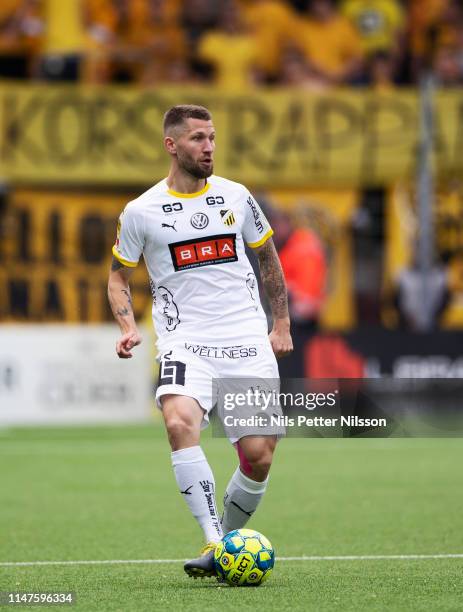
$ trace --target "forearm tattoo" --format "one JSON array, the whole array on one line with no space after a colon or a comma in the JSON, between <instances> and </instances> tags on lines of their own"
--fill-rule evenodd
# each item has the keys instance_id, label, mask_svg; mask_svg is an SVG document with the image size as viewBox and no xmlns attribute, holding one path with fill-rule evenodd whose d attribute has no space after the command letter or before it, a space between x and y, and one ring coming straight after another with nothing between
<instances>
[{"instance_id":1,"label":"forearm tattoo","mask_svg":"<svg viewBox=\"0 0 463 612\"><path fill-rule=\"evenodd\" d=\"M272 239L269 239L257 254L262 283L271 308L272 314L274 318L283 318L288 317L288 302L286 286L284 277L280 262Z\"/></svg>"},{"instance_id":2,"label":"forearm tattoo","mask_svg":"<svg viewBox=\"0 0 463 612\"><path fill-rule=\"evenodd\" d=\"M129 306L132 307L132 301L130 293L130 291L126 289L122 289L121 291L126 295Z\"/></svg>"},{"instance_id":3,"label":"forearm tattoo","mask_svg":"<svg viewBox=\"0 0 463 612\"><path fill-rule=\"evenodd\" d=\"M112 297L111 295L111 291L109 291L109 298L111 306L116 317L127 317L133 315L133 307L132 300L129 288L127 287L119 290L125 297L127 301L127 305L120 306L118 303L120 298ZM124 268L124 265L118 261L115 257L112 257L111 271L114 272L118 271Z\"/></svg>"}]
</instances>

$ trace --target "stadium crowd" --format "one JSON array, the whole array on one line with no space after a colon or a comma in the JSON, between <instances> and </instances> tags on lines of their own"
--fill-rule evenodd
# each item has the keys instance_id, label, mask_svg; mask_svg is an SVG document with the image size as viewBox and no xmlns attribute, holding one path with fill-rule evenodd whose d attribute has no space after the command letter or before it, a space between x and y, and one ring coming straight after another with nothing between
<instances>
[{"instance_id":1,"label":"stadium crowd","mask_svg":"<svg viewBox=\"0 0 463 612\"><path fill-rule=\"evenodd\" d=\"M247 92L253 87L282 86L317 92L340 86L361 87L382 91L417 83L424 69L431 69L439 86L449 87L463 84L463 0L0 0L0 80L76 82L87 84L130 83L148 87L169 84L216 85L226 91ZM328 186L321 194L311 192L312 184L304 193L288 195L287 209L313 211L350 210L350 203L335 204L343 198L359 200L348 220L339 221L337 214L321 222L305 218L293 227L280 209L269 215L289 286L291 316L303 338L318 328L333 268L350 257L334 258L334 242L339 243L338 232L349 232L353 261L352 268L356 315L330 325L347 327L357 320L373 325L416 327L409 314L417 299L415 270L412 264L398 279L389 261L402 260L402 234L386 232L394 198L400 198L401 211L407 198L386 184L341 194ZM447 324L463 327L463 248L451 239L451 247L440 245L439 233L450 234L460 216L463 188L460 181L454 181L449 188L439 186L437 200L441 207L436 228L435 315L433 326L438 326L447 307L457 303L458 314L449 318ZM31 317L26 291L15 291L11 280L11 307L3 307L14 319ZM8 236L7 188L2 195L0 183L0 235ZM281 203L282 192L258 194L260 202ZM17 225L27 234L30 228L23 210L19 208ZM29 253L18 236L19 262L28 261ZM407 219L413 217L414 196L410 190ZM389 251L397 255L395 259L385 255L388 242L395 242ZM51 242L58 237L59 231L49 233ZM351 268L346 268L340 277L347 278ZM346 305L338 311L350 312ZM52 245L51 253L60 251Z\"/></svg>"},{"instance_id":2,"label":"stadium crowd","mask_svg":"<svg viewBox=\"0 0 463 612\"><path fill-rule=\"evenodd\" d=\"M370 86L381 88L415 83L423 66L431 66L441 86L461 84L463 77L463 2L456 0L123 0L1 0L0 5L0 78L26 79L94 83L127 82L150 86L162 83L210 83L232 90L260 85L285 85L321 90L337 85Z\"/></svg>"}]
</instances>

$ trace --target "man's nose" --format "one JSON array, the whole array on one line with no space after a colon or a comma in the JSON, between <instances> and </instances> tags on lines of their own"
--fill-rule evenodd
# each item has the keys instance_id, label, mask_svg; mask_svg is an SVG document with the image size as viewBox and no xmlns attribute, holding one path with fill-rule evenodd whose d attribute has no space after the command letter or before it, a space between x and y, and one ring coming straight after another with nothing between
<instances>
[{"instance_id":1,"label":"man's nose","mask_svg":"<svg viewBox=\"0 0 463 612\"><path fill-rule=\"evenodd\" d=\"M212 143L210 140L206 140L204 145L203 150L204 152L208 152L212 153L214 149L213 141Z\"/></svg>"}]
</instances>

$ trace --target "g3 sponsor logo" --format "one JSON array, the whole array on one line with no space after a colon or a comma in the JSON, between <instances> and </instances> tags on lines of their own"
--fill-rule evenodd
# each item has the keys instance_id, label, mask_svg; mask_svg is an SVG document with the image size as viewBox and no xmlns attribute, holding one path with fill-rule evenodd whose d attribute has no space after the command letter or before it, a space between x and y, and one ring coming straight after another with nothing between
<instances>
[{"instance_id":1,"label":"g3 sponsor logo","mask_svg":"<svg viewBox=\"0 0 463 612\"><path fill-rule=\"evenodd\" d=\"M221 196L210 196L206 197L206 202L208 206L220 206L225 204L225 199Z\"/></svg>"},{"instance_id":2,"label":"g3 sponsor logo","mask_svg":"<svg viewBox=\"0 0 463 612\"><path fill-rule=\"evenodd\" d=\"M183 206L181 202L173 202L175 203L171 203L163 204L162 209L165 214L171 214L177 212L183 211Z\"/></svg>"},{"instance_id":3,"label":"g3 sponsor logo","mask_svg":"<svg viewBox=\"0 0 463 612\"><path fill-rule=\"evenodd\" d=\"M209 223L209 219L208 217L205 213L199 212L194 214L193 214L190 220L191 224L194 228L199 230L207 227Z\"/></svg>"}]
</instances>

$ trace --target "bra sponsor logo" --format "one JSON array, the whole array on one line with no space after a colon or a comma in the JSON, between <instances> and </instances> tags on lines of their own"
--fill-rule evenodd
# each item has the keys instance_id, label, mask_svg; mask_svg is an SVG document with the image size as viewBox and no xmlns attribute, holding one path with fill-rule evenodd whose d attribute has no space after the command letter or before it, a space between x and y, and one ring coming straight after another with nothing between
<instances>
[{"instance_id":1,"label":"bra sponsor logo","mask_svg":"<svg viewBox=\"0 0 463 612\"><path fill-rule=\"evenodd\" d=\"M201 239L195 239L168 244L174 267L176 271L200 267L237 261L238 259L236 251L236 234L224 234L206 237Z\"/></svg>"}]
</instances>

